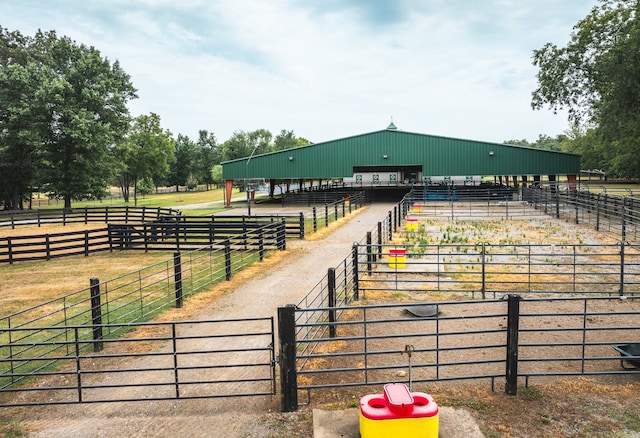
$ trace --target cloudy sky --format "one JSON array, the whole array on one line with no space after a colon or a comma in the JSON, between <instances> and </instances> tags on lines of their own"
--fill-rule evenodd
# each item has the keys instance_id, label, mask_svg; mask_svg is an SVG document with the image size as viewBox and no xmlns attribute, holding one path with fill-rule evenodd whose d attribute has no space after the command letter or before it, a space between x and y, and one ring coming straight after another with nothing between
<instances>
[{"instance_id":1,"label":"cloudy sky","mask_svg":"<svg viewBox=\"0 0 640 438\"><path fill-rule=\"evenodd\" d=\"M139 98L129 104L133 116L154 112L160 115L163 128L195 138L202 128L214 133L221 143L235 132L265 128L276 134L284 128L315 143L386 128L391 119L401 130L445 136L497 142L512 139L536 140L539 134L554 136L567 129L566 116L531 109L531 92L536 88L536 68L531 64L532 51L550 42L566 46L573 26L597 4L597 0L143 0L0 0L0 26L32 36L37 29L51 30L98 49L111 61L118 59L138 90Z\"/></svg>"}]
</instances>

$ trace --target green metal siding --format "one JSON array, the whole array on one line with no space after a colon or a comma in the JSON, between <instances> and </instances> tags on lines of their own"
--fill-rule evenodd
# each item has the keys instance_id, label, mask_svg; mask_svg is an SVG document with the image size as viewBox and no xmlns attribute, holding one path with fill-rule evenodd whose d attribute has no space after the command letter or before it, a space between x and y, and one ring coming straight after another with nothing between
<instances>
[{"instance_id":1,"label":"green metal siding","mask_svg":"<svg viewBox=\"0 0 640 438\"><path fill-rule=\"evenodd\" d=\"M398 166L421 165L423 176L480 175L486 176L501 175L578 175L580 167L580 155L517 146L442 137L391 130L384 130L267 154L253 156L247 167L247 158L223 163L223 179L263 178L268 179L311 179L352 177L354 166Z\"/></svg>"}]
</instances>

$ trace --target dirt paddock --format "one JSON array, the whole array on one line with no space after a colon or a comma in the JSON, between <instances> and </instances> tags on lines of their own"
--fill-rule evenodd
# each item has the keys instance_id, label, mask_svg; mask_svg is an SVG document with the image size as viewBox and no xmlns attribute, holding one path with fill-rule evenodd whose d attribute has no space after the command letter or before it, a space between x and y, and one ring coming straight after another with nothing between
<instances>
[{"instance_id":1,"label":"dirt paddock","mask_svg":"<svg viewBox=\"0 0 640 438\"><path fill-rule=\"evenodd\" d=\"M278 396L250 399L121 403L20 408L0 410L0 435L43 437L155 437L176 436L283 437L312 437L312 408L333 409L353 408L362 394L376 391L369 388L339 388L313 392L309 405L303 405L297 413L280 413ZM486 381L433 382L414 389L430 393L440 405L464 409L471 413L487 437L581 436L622 437L640 436L640 410L636 401L640 388L638 374L618 377L574 377L533 379L529 388L522 388L518 396L506 396L498 382L494 392ZM360 239L382 219L393 205L375 204L353 215L330 230L321 240L306 240L288 245L284 261L276 267L247 279L233 290L208 302L200 299L193 308L187 301L185 311L192 319L225 318L250 315L261 316L275 315L276 307L298 302L332 266L348 254L352 243ZM538 217L534 220L486 221L480 238L487 241L498 240L508 235L522 241L534 240L536 233L550 240L552 233L567 241L610 242L609 238L597 234L591 229L548 218ZM473 226L456 221L428 219L434 242L453 228L472 230ZM426 295L414 294L390 295L368 293L363 303L381 303L390 300L413 302L417 299L425 301ZM473 324L490 324L499 328L506 323L501 316L478 321L450 319L451 330L473 330ZM556 304L548 304L546 309L537 308L530 311L549 315L523 323L552 328L558 322L552 313L557 310ZM443 317L465 316L465 308L444 308ZM603 304L603 309L616 311L630 304L614 301ZM527 363L534 370L565 364ZM446 342L473 342L473 334L465 338L461 335ZM617 367L620 361L610 360L600 366ZM381 318L405 317L404 315L379 313ZM631 317L623 323L637 328L637 321ZM420 330L428 331L433 323L426 320ZM428 301L446 300L451 297L431 296ZM597 335L613 339L616 334L602 332ZM492 357L493 351L487 350L482 357ZM590 324L608 323L595 318ZM467 306L466 313L480 311ZM544 336L553 341L551 332ZM487 314L496 311L486 307ZM561 310L572 313L572 307ZM525 228L508 228L515 225Z\"/></svg>"}]
</instances>

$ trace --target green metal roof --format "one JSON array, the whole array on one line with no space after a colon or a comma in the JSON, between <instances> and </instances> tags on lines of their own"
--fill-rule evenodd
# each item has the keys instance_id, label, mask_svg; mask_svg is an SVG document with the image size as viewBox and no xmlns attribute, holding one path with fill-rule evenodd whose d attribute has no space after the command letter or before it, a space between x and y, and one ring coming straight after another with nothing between
<instances>
[{"instance_id":1,"label":"green metal roof","mask_svg":"<svg viewBox=\"0 0 640 438\"><path fill-rule=\"evenodd\" d=\"M507 175L578 175L580 168L580 155L519 146L460 139L414 133L392 129L383 130L266 154L254 155L247 166L248 157L222 163L224 180L235 180L247 178L282 179L323 179L353 177L355 167L377 166L386 168L395 167L421 166L423 176L477 175L482 176Z\"/></svg>"}]
</instances>

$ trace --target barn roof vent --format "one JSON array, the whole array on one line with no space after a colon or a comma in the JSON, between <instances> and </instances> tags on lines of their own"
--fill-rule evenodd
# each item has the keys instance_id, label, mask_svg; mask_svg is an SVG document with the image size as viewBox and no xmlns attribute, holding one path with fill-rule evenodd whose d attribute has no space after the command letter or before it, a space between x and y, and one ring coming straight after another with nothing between
<instances>
[{"instance_id":1,"label":"barn roof vent","mask_svg":"<svg viewBox=\"0 0 640 438\"><path fill-rule=\"evenodd\" d=\"M396 130L398 129L394 123L393 124L393 120L391 117L391 121L390 123L386 129L391 130Z\"/></svg>"}]
</instances>

